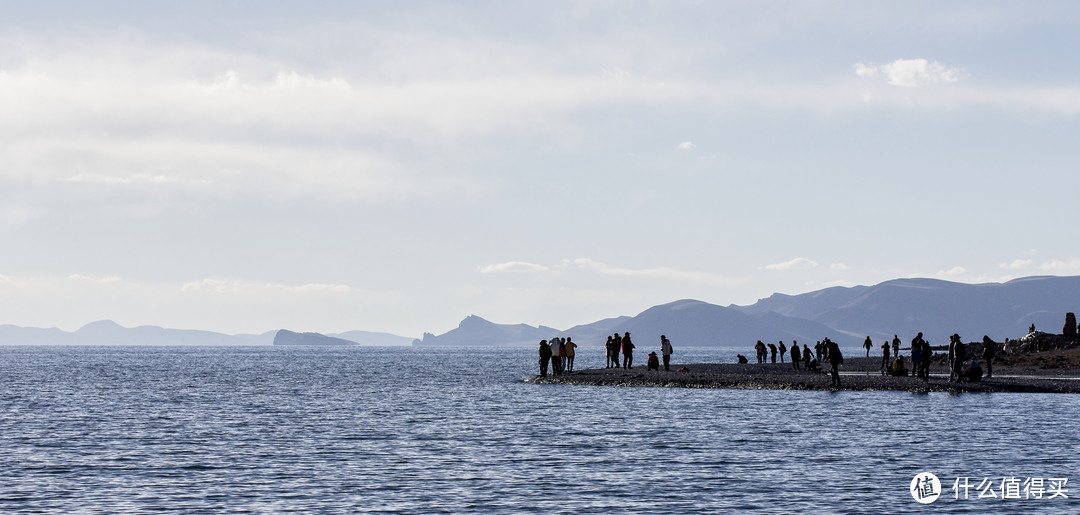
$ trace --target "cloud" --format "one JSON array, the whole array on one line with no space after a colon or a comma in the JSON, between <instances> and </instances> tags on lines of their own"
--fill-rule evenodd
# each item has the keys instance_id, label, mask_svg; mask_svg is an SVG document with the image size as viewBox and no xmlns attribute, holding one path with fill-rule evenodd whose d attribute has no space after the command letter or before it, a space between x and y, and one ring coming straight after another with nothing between
<instances>
[{"instance_id":1,"label":"cloud","mask_svg":"<svg viewBox=\"0 0 1080 515\"><path fill-rule=\"evenodd\" d=\"M121 281L121 278L117 276L110 276L94 277L81 274L72 274L67 277L70 280L82 281L94 283L115 283Z\"/></svg>"},{"instance_id":2,"label":"cloud","mask_svg":"<svg viewBox=\"0 0 1080 515\"><path fill-rule=\"evenodd\" d=\"M695 148L695 146L693 142L689 141L685 141L678 144L677 148L681 150L689 150Z\"/></svg>"},{"instance_id":3,"label":"cloud","mask_svg":"<svg viewBox=\"0 0 1080 515\"><path fill-rule=\"evenodd\" d=\"M1040 268L1045 271L1052 272L1060 272L1075 273L1080 272L1080 258L1074 258L1068 261L1060 260L1051 260L1040 265Z\"/></svg>"},{"instance_id":4,"label":"cloud","mask_svg":"<svg viewBox=\"0 0 1080 515\"><path fill-rule=\"evenodd\" d=\"M916 87L939 83L954 83L960 80L960 69L919 58L921 59L899 59L883 65L856 63L853 67L857 76L867 78L883 77L889 85L905 87Z\"/></svg>"},{"instance_id":5,"label":"cloud","mask_svg":"<svg viewBox=\"0 0 1080 515\"><path fill-rule=\"evenodd\" d=\"M1020 270L1028 268L1032 263L1032 259L1016 259L1011 262L998 264L998 268L1001 269L1016 270Z\"/></svg>"},{"instance_id":6,"label":"cloud","mask_svg":"<svg viewBox=\"0 0 1080 515\"><path fill-rule=\"evenodd\" d=\"M503 273L524 273L547 272L551 271L549 267L537 264L519 261L512 261L500 263L492 264L480 267L479 271L484 274Z\"/></svg>"},{"instance_id":7,"label":"cloud","mask_svg":"<svg viewBox=\"0 0 1080 515\"><path fill-rule=\"evenodd\" d=\"M610 266L604 263L587 258L578 258L571 261L565 262L565 266L572 267L577 269L588 270L604 275L609 275L629 277L666 279L692 283L702 283L720 285L729 285L739 283L743 281L709 273L680 270L668 267L637 269Z\"/></svg>"},{"instance_id":8,"label":"cloud","mask_svg":"<svg viewBox=\"0 0 1080 515\"><path fill-rule=\"evenodd\" d=\"M840 270L847 270L848 268L847 264L841 263L834 263L829 265L830 269L839 271Z\"/></svg>"},{"instance_id":9,"label":"cloud","mask_svg":"<svg viewBox=\"0 0 1080 515\"><path fill-rule=\"evenodd\" d=\"M849 287L854 286L854 283L846 280L833 280L835 281L830 281L822 283L823 288L839 287L837 286L844 287Z\"/></svg>"},{"instance_id":10,"label":"cloud","mask_svg":"<svg viewBox=\"0 0 1080 515\"><path fill-rule=\"evenodd\" d=\"M798 257L786 262L766 265L758 269L763 269L776 271L803 270L812 269L817 267L818 263L803 257Z\"/></svg>"},{"instance_id":11,"label":"cloud","mask_svg":"<svg viewBox=\"0 0 1080 515\"><path fill-rule=\"evenodd\" d=\"M934 276L939 278L954 277L962 275L967 272L966 268L960 266L956 266L950 269L938 271Z\"/></svg>"},{"instance_id":12,"label":"cloud","mask_svg":"<svg viewBox=\"0 0 1080 515\"><path fill-rule=\"evenodd\" d=\"M180 287L180 291L184 293L202 293L256 296L279 293L316 295L327 294L342 294L349 293L353 290L347 285L314 283L291 285L247 281L236 279L209 278L183 283Z\"/></svg>"},{"instance_id":13,"label":"cloud","mask_svg":"<svg viewBox=\"0 0 1080 515\"><path fill-rule=\"evenodd\" d=\"M33 277L0 277L0 308L14 324L44 327L57 326L56 312L65 313L64 321L75 329L89 321L111 319L126 325L150 324L181 328L193 328L229 332L258 332L285 327L308 327L321 331L355 330L365 318L376 325L396 311L407 310L417 302L416 298L395 290L376 291L355 288L345 284L313 282L291 284L248 280L240 278L208 278L189 281L143 281L117 276L99 276L78 273L65 276Z\"/></svg>"}]
</instances>

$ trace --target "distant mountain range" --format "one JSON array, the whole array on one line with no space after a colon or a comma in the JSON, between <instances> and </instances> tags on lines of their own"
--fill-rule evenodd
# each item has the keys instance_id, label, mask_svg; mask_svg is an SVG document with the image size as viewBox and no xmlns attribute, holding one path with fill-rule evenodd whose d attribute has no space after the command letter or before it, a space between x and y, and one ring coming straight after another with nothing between
<instances>
[{"instance_id":1,"label":"distant mountain range","mask_svg":"<svg viewBox=\"0 0 1080 515\"><path fill-rule=\"evenodd\" d=\"M898 334L906 343L920 331L932 344L946 344L950 334L957 333L967 341L976 341L987 335L998 341L1026 335L1031 324L1046 332L1061 333L1066 312L1080 310L1080 277L1046 277L1019 278L1006 283L966 284L930 279L897 279L873 286L835 287L799 295L775 294L750 306L720 306L694 300L682 300L650 308L633 317L613 318L560 331L544 327L497 325L474 316L467 318L458 328L439 336L427 334L413 345L529 345L556 336L568 336L581 345L601 345L608 334L630 332L636 342L657 343L662 333L679 346L752 346L756 340L811 343L828 337L847 347L858 347L868 335L877 344Z\"/></svg>"},{"instance_id":2,"label":"distant mountain range","mask_svg":"<svg viewBox=\"0 0 1080 515\"><path fill-rule=\"evenodd\" d=\"M465 318L457 328L440 335L425 333L421 339L364 331L333 334L298 333L282 329L255 335L229 335L206 331L169 329L151 326L125 328L111 321L93 322L73 332L0 325L0 345L321 345L512 346L535 345L539 340L566 335L581 345L601 345L609 334L630 332L636 343L658 344L661 333L680 346L752 346L756 340L810 343L828 337L847 347L859 346L867 335L878 343L897 334L906 342L920 331L934 345L947 343L949 334L958 333L967 341L978 341L985 334L998 341L1026 335L1031 324L1048 333L1061 333L1066 313L1080 311L1080 276L1066 277L1045 276L1016 279L1006 283L966 284L930 279L898 279L871 286L835 287L799 295L774 294L749 306L719 306L696 300L681 300L649 308L638 315L611 318L562 330L521 324L495 324L475 315Z\"/></svg>"},{"instance_id":3,"label":"distant mountain range","mask_svg":"<svg viewBox=\"0 0 1080 515\"><path fill-rule=\"evenodd\" d=\"M12 325L0 325L0 345L154 345L199 346L270 345L349 345L402 346L409 345L413 339L385 333L358 331L337 334L297 333L285 330L270 331L260 334L230 335L208 331L171 329L153 326L144 326L125 328L114 322L105 320L91 323L73 332L68 332L53 328L47 329L20 327Z\"/></svg>"}]
</instances>

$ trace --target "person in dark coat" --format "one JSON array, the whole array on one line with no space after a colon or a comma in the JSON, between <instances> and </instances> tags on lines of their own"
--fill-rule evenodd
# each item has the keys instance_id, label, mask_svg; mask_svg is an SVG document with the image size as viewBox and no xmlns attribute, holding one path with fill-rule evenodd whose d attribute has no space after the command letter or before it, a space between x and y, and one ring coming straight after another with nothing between
<instances>
[{"instance_id":1,"label":"person in dark coat","mask_svg":"<svg viewBox=\"0 0 1080 515\"><path fill-rule=\"evenodd\" d=\"M882 354L881 375L888 375L889 371L889 366L891 365L890 346L889 342L886 340L881 346L882 350Z\"/></svg>"},{"instance_id":2,"label":"person in dark coat","mask_svg":"<svg viewBox=\"0 0 1080 515\"><path fill-rule=\"evenodd\" d=\"M653 351L648 355L647 364L647 370L652 371L659 371L659 359L655 351Z\"/></svg>"},{"instance_id":3,"label":"person in dark coat","mask_svg":"<svg viewBox=\"0 0 1080 515\"><path fill-rule=\"evenodd\" d=\"M866 357L869 357L869 353L873 346L872 340L871 339L869 335L868 335L865 340L863 345L866 351Z\"/></svg>"},{"instance_id":4,"label":"person in dark coat","mask_svg":"<svg viewBox=\"0 0 1080 515\"><path fill-rule=\"evenodd\" d=\"M826 338L822 345L828 347L828 352L832 381L831 386L838 388L841 386L838 371L838 367L843 364L843 357L836 343Z\"/></svg>"},{"instance_id":5,"label":"person in dark coat","mask_svg":"<svg viewBox=\"0 0 1080 515\"><path fill-rule=\"evenodd\" d=\"M771 358L771 363L776 363L776 359L778 351L777 345L770 343L766 345L768 346Z\"/></svg>"},{"instance_id":6,"label":"person in dark coat","mask_svg":"<svg viewBox=\"0 0 1080 515\"><path fill-rule=\"evenodd\" d=\"M955 376L958 382L962 376L962 367L967 358L966 353L966 346L961 340L958 334L954 334L954 342L952 346L953 350L952 356L953 358L953 369L950 377Z\"/></svg>"},{"instance_id":7,"label":"person in dark coat","mask_svg":"<svg viewBox=\"0 0 1080 515\"><path fill-rule=\"evenodd\" d=\"M913 377L921 377L921 369L923 361L922 356L923 343L924 341L922 332L920 332L911 340L912 374Z\"/></svg>"},{"instance_id":8,"label":"person in dark coat","mask_svg":"<svg viewBox=\"0 0 1080 515\"><path fill-rule=\"evenodd\" d=\"M984 335L983 342L983 355L986 366L986 372L985 377L989 379L992 375L992 361L995 355L996 347L996 343L987 336Z\"/></svg>"},{"instance_id":9,"label":"person in dark coat","mask_svg":"<svg viewBox=\"0 0 1080 515\"><path fill-rule=\"evenodd\" d=\"M796 340L791 347L791 357L793 366L796 371L800 370L799 364L801 360L801 355L800 348Z\"/></svg>"},{"instance_id":10,"label":"person in dark coat","mask_svg":"<svg viewBox=\"0 0 1080 515\"><path fill-rule=\"evenodd\" d=\"M623 362L623 367L626 369L631 369L633 361L633 350L635 347L631 340L629 332L626 332L622 338L622 349L624 357Z\"/></svg>"},{"instance_id":11,"label":"person in dark coat","mask_svg":"<svg viewBox=\"0 0 1080 515\"><path fill-rule=\"evenodd\" d=\"M620 366L619 354L620 354L622 346L622 338L618 333L614 333L613 338L613 352L614 368L619 368Z\"/></svg>"},{"instance_id":12,"label":"person in dark coat","mask_svg":"<svg viewBox=\"0 0 1080 515\"><path fill-rule=\"evenodd\" d=\"M547 340L541 340L539 347L539 357L540 377L546 377L550 359L552 356L552 351L548 344Z\"/></svg>"},{"instance_id":13,"label":"person in dark coat","mask_svg":"<svg viewBox=\"0 0 1080 515\"><path fill-rule=\"evenodd\" d=\"M924 339L922 341L922 351L921 355L922 361L921 368L923 381L928 383L930 366L933 354L930 343Z\"/></svg>"},{"instance_id":14,"label":"person in dark coat","mask_svg":"<svg viewBox=\"0 0 1080 515\"><path fill-rule=\"evenodd\" d=\"M606 357L605 368L611 368L613 365L613 359L612 355L613 349L613 341L611 336L608 336L606 340L605 346L606 352Z\"/></svg>"}]
</instances>

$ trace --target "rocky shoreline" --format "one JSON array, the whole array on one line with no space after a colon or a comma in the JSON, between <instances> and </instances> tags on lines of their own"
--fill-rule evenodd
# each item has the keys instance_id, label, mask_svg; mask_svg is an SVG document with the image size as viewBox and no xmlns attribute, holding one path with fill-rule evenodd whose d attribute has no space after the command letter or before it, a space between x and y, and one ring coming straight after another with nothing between
<instances>
[{"instance_id":1,"label":"rocky shoreline","mask_svg":"<svg viewBox=\"0 0 1080 515\"><path fill-rule=\"evenodd\" d=\"M847 358L841 370L841 390L893 390L917 392L1010 392L1033 393L1080 393L1080 349L1040 353L1041 362L1055 364L1050 367L1021 363L1006 364L995 359L992 377L976 382L948 382L948 368L942 364L931 366L929 383L913 377L894 377L881 375L879 371L880 358ZM647 371L643 364L629 370L610 368L580 370L558 376L534 377L526 381L541 384L576 384L580 385L711 388L801 390L838 390L831 386L828 372L796 372L790 363L746 364L699 364L672 364L671 371Z\"/></svg>"}]
</instances>

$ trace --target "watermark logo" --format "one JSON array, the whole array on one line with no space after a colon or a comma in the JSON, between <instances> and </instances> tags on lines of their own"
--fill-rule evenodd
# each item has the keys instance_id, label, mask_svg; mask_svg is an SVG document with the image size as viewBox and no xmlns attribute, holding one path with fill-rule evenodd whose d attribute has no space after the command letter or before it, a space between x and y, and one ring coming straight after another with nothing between
<instances>
[{"instance_id":1,"label":"watermark logo","mask_svg":"<svg viewBox=\"0 0 1080 515\"><path fill-rule=\"evenodd\" d=\"M912 480L910 486L910 492L913 498L918 502L924 504L930 504L937 500L941 494L941 485L939 480L936 475L928 472L923 472L916 475Z\"/></svg>"},{"instance_id":2,"label":"watermark logo","mask_svg":"<svg viewBox=\"0 0 1080 515\"><path fill-rule=\"evenodd\" d=\"M952 497L951 501L961 501L995 499L1000 501L1019 500L1051 501L1058 499L1066 500L1070 498L1068 484L1070 479L1063 477L1019 477L1015 476L981 477L960 476L951 483ZM929 504L938 500L944 492L939 478L934 473L922 472L912 478L909 489L913 499L922 504Z\"/></svg>"}]
</instances>

